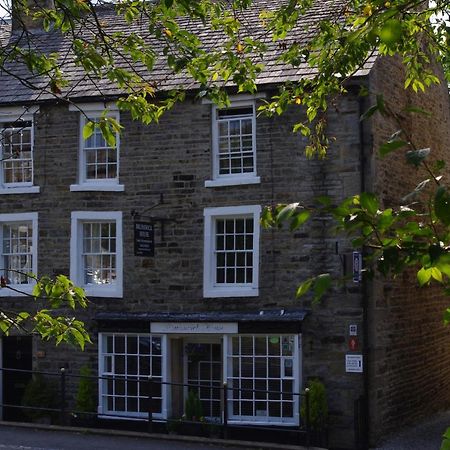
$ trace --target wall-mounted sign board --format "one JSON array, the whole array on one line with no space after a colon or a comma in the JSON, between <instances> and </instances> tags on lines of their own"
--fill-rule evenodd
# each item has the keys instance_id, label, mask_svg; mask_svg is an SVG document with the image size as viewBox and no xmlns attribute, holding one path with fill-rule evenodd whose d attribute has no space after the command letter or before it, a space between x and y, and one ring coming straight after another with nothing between
<instances>
[{"instance_id":1,"label":"wall-mounted sign board","mask_svg":"<svg viewBox=\"0 0 450 450\"><path fill-rule=\"evenodd\" d=\"M154 224L147 222L134 222L134 252L135 256L143 256L145 257L154 256Z\"/></svg>"},{"instance_id":2,"label":"wall-mounted sign board","mask_svg":"<svg viewBox=\"0 0 450 450\"><path fill-rule=\"evenodd\" d=\"M150 329L151 333L165 333L196 334L200 333L211 334L220 334L231 333L236 334L238 331L238 323L206 322L151 322Z\"/></svg>"},{"instance_id":3,"label":"wall-mounted sign board","mask_svg":"<svg viewBox=\"0 0 450 450\"><path fill-rule=\"evenodd\" d=\"M353 373L362 373L363 371L363 358L362 354L346 354L345 357L345 364L346 372Z\"/></svg>"}]
</instances>

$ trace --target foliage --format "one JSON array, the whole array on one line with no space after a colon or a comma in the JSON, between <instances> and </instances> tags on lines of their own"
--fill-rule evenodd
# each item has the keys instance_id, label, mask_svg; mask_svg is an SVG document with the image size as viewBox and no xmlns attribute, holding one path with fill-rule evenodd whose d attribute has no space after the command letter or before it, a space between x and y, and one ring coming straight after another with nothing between
<instances>
[{"instance_id":1,"label":"foliage","mask_svg":"<svg viewBox=\"0 0 450 450\"><path fill-rule=\"evenodd\" d=\"M80 377L79 381L78 388L75 400L75 409L77 413L92 413L96 412L96 391L91 369L87 366L82 366L80 369ZM91 416L85 415L89 418Z\"/></svg>"},{"instance_id":2,"label":"foliage","mask_svg":"<svg viewBox=\"0 0 450 450\"><path fill-rule=\"evenodd\" d=\"M322 431L326 427L328 415L328 406L325 387L321 381L317 379L312 379L308 382L309 396L309 425L312 431ZM301 407L301 417L304 424L307 419L306 401L303 399Z\"/></svg>"},{"instance_id":3,"label":"foliage","mask_svg":"<svg viewBox=\"0 0 450 450\"><path fill-rule=\"evenodd\" d=\"M24 410L26 415L32 420L36 420L47 417L51 417L53 421L58 415L58 411L52 411L60 408L59 400L60 398L58 387L55 381L46 378L40 374L35 374L26 386L22 400L22 405L29 408Z\"/></svg>"},{"instance_id":4,"label":"foliage","mask_svg":"<svg viewBox=\"0 0 450 450\"><path fill-rule=\"evenodd\" d=\"M187 397L185 401L185 415L187 420L192 421L201 421L203 418L203 409L197 392L190 390Z\"/></svg>"},{"instance_id":5,"label":"foliage","mask_svg":"<svg viewBox=\"0 0 450 450\"><path fill-rule=\"evenodd\" d=\"M28 311L17 312L4 307L0 308L0 331L7 336L11 330L15 329L21 332L38 334L44 340L53 340L57 345L63 342L70 343L78 346L83 350L86 343L90 343L91 341L83 322L76 319L72 314L77 308L87 308L88 300L83 289L74 285L65 275L58 275L55 279L45 276L38 278L31 274L25 274L35 283L31 294L14 288L7 284L6 280L2 277L0 284L0 289L18 292L29 298L30 306Z\"/></svg>"}]
</instances>

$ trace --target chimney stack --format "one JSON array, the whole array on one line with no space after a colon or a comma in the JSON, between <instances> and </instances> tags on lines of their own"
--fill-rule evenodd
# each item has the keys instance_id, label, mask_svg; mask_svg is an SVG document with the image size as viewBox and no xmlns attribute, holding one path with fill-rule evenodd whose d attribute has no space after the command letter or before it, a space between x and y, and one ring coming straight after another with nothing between
<instances>
[{"instance_id":1,"label":"chimney stack","mask_svg":"<svg viewBox=\"0 0 450 450\"><path fill-rule=\"evenodd\" d=\"M29 31L34 31L42 29L42 19L33 19L33 15L37 12L43 9L55 9L54 0L12 0L12 32L20 32L24 30ZM26 12L28 9L28 15Z\"/></svg>"}]
</instances>

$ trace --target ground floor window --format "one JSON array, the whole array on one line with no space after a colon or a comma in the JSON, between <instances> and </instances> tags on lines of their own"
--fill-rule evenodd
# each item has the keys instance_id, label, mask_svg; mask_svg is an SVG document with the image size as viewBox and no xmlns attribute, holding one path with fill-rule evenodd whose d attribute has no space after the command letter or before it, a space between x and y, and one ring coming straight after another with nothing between
<instances>
[{"instance_id":1,"label":"ground floor window","mask_svg":"<svg viewBox=\"0 0 450 450\"><path fill-rule=\"evenodd\" d=\"M226 398L229 422L292 425L299 424L299 392L301 384L300 355L300 335L273 334L269 335L220 334L142 333L119 333L105 332L99 336L99 363L101 380L99 386L99 414L123 417L146 418L148 413L149 375L153 381L153 413L155 418L181 418L187 414L187 398L194 393L201 404L201 415L208 419L220 421L223 417L224 405L222 386L226 380L228 386Z\"/></svg>"},{"instance_id":2,"label":"ground floor window","mask_svg":"<svg viewBox=\"0 0 450 450\"><path fill-rule=\"evenodd\" d=\"M298 396L292 395L299 390L299 370L297 337L293 335L256 335L252 336L233 336L228 339L228 374L227 379L232 399L230 407L231 418L243 421L256 421L267 422L296 423L298 415Z\"/></svg>"},{"instance_id":3,"label":"ground floor window","mask_svg":"<svg viewBox=\"0 0 450 450\"><path fill-rule=\"evenodd\" d=\"M161 383L163 376L163 336L145 334L103 333L100 337L100 356L99 360L100 368L100 405L101 413L126 416L145 416L148 411L149 375L154 380L153 387L153 403L154 413L157 415L162 413L163 391Z\"/></svg>"}]
</instances>

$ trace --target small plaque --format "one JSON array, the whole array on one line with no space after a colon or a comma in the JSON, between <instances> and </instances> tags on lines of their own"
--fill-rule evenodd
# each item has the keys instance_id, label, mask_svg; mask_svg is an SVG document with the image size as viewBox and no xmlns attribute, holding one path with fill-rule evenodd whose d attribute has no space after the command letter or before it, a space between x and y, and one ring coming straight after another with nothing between
<instances>
[{"instance_id":1,"label":"small plaque","mask_svg":"<svg viewBox=\"0 0 450 450\"><path fill-rule=\"evenodd\" d=\"M134 250L135 256L142 256L146 257L150 256L154 256L154 224L147 222L134 222Z\"/></svg>"},{"instance_id":2,"label":"small plaque","mask_svg":"<svg viewBox=\"0 0 450 450\"><path fill-rule=\"evenodd\" d=\"M346 372L351 373L362 373L363 371L363 358L361 354L347 354L345 357L345 362Z\"/></svg>"},{"instance_id":3,"label":"small plaque","mask_svg":"<svg viewBox=\"0 0 450 450\"><path fill-rule=\"evenodd\" d=\"M352 336L357 336L358 332L357 334L357 325L355 324L351 324L353 325L349 325L349 335Z\"/></svg>"}]
</instances>

